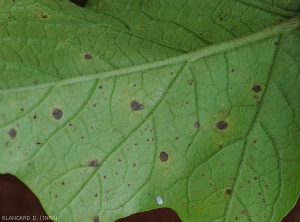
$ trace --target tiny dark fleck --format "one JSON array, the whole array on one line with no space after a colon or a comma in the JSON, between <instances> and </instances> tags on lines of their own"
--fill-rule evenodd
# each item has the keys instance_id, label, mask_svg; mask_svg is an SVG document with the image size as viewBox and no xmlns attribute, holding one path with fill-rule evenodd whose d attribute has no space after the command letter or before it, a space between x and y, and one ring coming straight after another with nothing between
<instances>
[{"instance_id":1,"label":"tiny dark fleck","mask_svg":"<svg viewBox=\"0 0 300 222\"><path fill-rule=\"evenodd\" d=\"M168 154L166 152L162 151L159 156L159 158L160 160L165 162L166 161L168 160Z\"/></svg>"},{"instance_id":2,"label":"tiny dark fleck","mask_svg":"<svg viewBox=\"0 0 300 222\"><path fill-rule=\"evenodd\" d=\"M59 196L55 195L55 199L56 198Z\"/></svg>"},{"instance_id":3,"label":"tiny dark fleck","mask_svg":"<svg viewBox=\"0 0 300 222\"><path fill-rule=\"evenodd\" d=\"M130 105L133 111L138 111L144 109L144 108L143 104L142 104L137 101L133 100Z\"/></svg>"},{"instance_id":4,"label":"tiny dark fleck","mask_svg":"<svg viewBox=\"0 0 300 222\"><path fill-rule=\"evenodd\" d=\"M84 56L85 59L88 60L92 59L92 55L88 53L87 52Z\"/></svg>"},{"instance_id":5,"label":"tiny dark fleck","mask_svg":"<svg viewBox=\"0 0 300 222\"><path fill-rule=\"evenodd\" d=\"M45 19L43 18L47 18L47 15L42 14L41 17L41 18Z\"/></svg>"},{"instance_id":6,"label":"tiny dark fleck","mask_svg":"<svg viewBox=\"0 0 300 222\"><path fill-rule=\"evenodd\" d=\"M219 122L215 124L218 129L223 130L227 128L228 126L227 122L225 121L219 121Z\"/></svg>"},{"instance_id":7,"label":"tiny dark fleck","mask_svg":"<svg viewBox=\"0 0 300 222\"><path fill-rule=\"evenodd\" d=\"M19 110L24 111L24 109L22 108Z\"/></svg>"},{"instance_id":8,"label":"tiny dark fleck","mask_svg":"<svg viewBox=\"0 0 300 222\"><path fill-rule=\"evenodd\" d=\"M118 172L115 172L115 175L118 175Z\"/></svg>"},{"instance_id":9,"label":"tiny dark fleck","mask_svg":"<svg viewBox=\"0 0 300 222\"><path fill-rule=\"evenodd\" d=\"M94 197L97 197L98 195L99 194L95 194Z\"/></svg>"},{"instance_id":10,"label":"tiny dark fleck","mask_svg":"<svg viewBox=\"0 0 300 222\"><path fill-rule=\"evenodd\" d=\"M203 174L202 172L202 176L205 176L204 172Z\"/></svg>"},{"instance_id":11,"label":"tiny dark fleck","mask_svg":"<svg viewBox=\"0 0 300 222\"><path fill-rule=\"evenodd\" d=\"M253 91L257 93L261 91L262 90L260 85L254 85L252 89Z\"/></svg>"},{"instance_id":12,"label":"tiny dark fleck","mask_svg":"<svg viewBox=\"0 0 300 222\"><path fill-rule=\"evenodd\" d=\"M90 129L93 129L93 126L90 126Z\"/></svg>"},{"instance_id":13,"label":"tiny dark fleck","mask_svg":"<svg viewBox=\"0 0 300 222\"><path fill-rule=\"evenodd\" d=\"M96 107L96 104L93 104L93 107Z\"/></svg>"},{"instance_id":14,"label":"tiny dark fleck","mask_svg":"<svg viewBox=\"0 0 300 222\"><path fill-rule=\"evenodd\" d=\"M256 180L259 178L256 176L254 176L253 179Z\"/></svg>"},{"instance_id":15,"label":"tiny dark fleck","mask_svg":"<svg viewBox=\"0 0 300 222\"><path fill-rule=\"evenodd\" d=\"M13 129L11 129L7 132L10 137L12 138L16 137L17 131L16 130L12 128Z\"/></svg>"},{"instance_id":16,"label":"tiny dark fleck","mask_svg":"<svg viewBox=\"0 0 300 222\"><path fill-rule=\"evenodd\" d=\"M278 42L274 42L274 46L275 44L276 46L280 44Z\"/></svg>"},{"instance_id":17,"label":"tiny dark fleck","mask_svg":"<svg viewBox=\"0 0 300 222\"><path fill-rule=\"evenodd\" d=\"M223 146L223 144L218 144L219 148L222 148Z\"/></svg>"},{"instance_id":18,"label":"tiny dark fleck","mask_svg":"<svg viewBox=\"0 0 300 222\"><path fill-rule=\"evenodd\" d=\"M105 180L107 176L105 175L103 177Z\"/></svg>"},{"instance_id":19,"label":"tiny dark fleck","mask_svg":"<svg viewBox=\"0 0 300 222\"><path fill-rule=\"evenodd\" d=\"M133 167L137 166L136 165L136 163L133 163Z\"/></svg>"},{"instance_id":20,"label":"tiny dark fleck","mask_svg":"<svg viewBox=\"0 0 300 222\"><path fill-rule=\"evenodd\" d=\"M265 203L265 198L264 199L263 197L262 202Z\"/></svg>"},{"instance_id":21,"label":"tiny dark fleck","mask_svg":"<svg viewBox=\"0 0 300 222\"><path fill-rule=\"evenodd\" d=\"M239 219L237 218L239 217L234 217L235 220Z\"/></svg>"},{"instance_id":22,"label":"tiny dark fleck","mask_svg":"<svg viewBox=\"0 0 300 222\"><path fill-rule=\"evenodd\" d=\"M258 141L254 140L253 139L253 143L256 143Z\"/></svg>"},{"instance_id":23,"label":"tiny dark fleck","mask_svg":"<svg viewBox=\"0 0 300 222\"><path fill-rule=\"evenodd\" d=\"M250 183L250 180L247 180L247 183Z\"/></svg>"},{"instance_id":24,"label":"tiny dark fleck","mask_svg":"<svg viewBox=\"0 0 300 222\"><path fill-rule=\"evenodd\" d=\"M102 85L99 85L98 88L101 89L102 89Z\"/></svg>"},{"instance_id":25,"label":"tiny dark fleck","mask_svg":"<svg viewBox=\"0 0 300 222\"><path fill-rule=\"evenodd\" d=\"M135 87L136 85L137 84L132 85Z\"/></svg>"},{"instance_id":26,"label":"tiny dark fleck","mask_svg":"<svg viewBox=\"0 0 300 222\"><path fill-rule=\"evenodd\" d=\"M58 109L59 108L54 108L52 112L53 117L57 120L58 120L62 117L63 113L62 110Z\"/></svg>"},{"instance_id":27,"label":"tiny dark fleck","mask_svg":"<svg viewBox=\"0 0 300 222\"><path fill-rule=\"evenodd\" d=\"M128 186L131 186L131 184L128 184Z\"/></svg>"},{"instance_id":28,"label":"tiny dark fleck","mask_svg":"<svg viewBox=\"0 0 300 222\"><path fill-rule=\"evenodd\" d=\"M173 75L173 72L170 72L171 75Z\"/></svg>"},{"instance_id":29,"label":"tiny dark fleck","mask_svg":"<svg viewBox=\"0 0 300 222\"><path fill-rule=\"evenodd\" d=\"M175 140L178 140L179 138L180 137L175 137Z\"/></svg>"},{"instance_id":30,"label":"tiny dark fleck","mask_svg":"<svg viewBox=\"0 0 300 222\"><path fill-rule=\"evenodd\" d=\"M121 159L118 159L118 162L121 162Z\"/></svg>"},{"instance_id":31,"label":"tiny dark fleck","mask_svg":"<svg viewBox=\"0 0 300 222\"><path fill-rule=\"evenodd\" d=\"M234 72L235 70L236 69L232 69L231 72Z\"/></svg>"},{"instance_id":32,"label":"tiny dark fleck","mask_svg":"<svg viewBox=\"0 0 300 222\"><path fill-rule=\"evenodd\" d=\"M72 124L70 122L69 126L72 127Z\"/></svg>"},{"instance_id":33,"label":"tiny dark fleck","mask_svg":"<svg viewBox=\"0 0 300 222\"><path fill-rule=\"evenodd\" d=\"M135 147L137 144L138 143L134 143Z\"/></svg>"},{"instance_id":34,"label":"tiny dark fleck","mask_svg":"<svg viewBox=\"0 0 300 222\"><path fill-rule=\"evenodd\" d=\"M40 145L42 143L38 142L36 144Z\"/></svg>"},{"instance_id":35,"label":"tiny dark fleck","mask_svg":"<svg viewBox=\"0 0 300 222\"><path fill-rule=\"evenodd\" d=\"M90 160L88 164L90 168L91 167L95 167L99 166L98 160L96 159L92 159L94 160Z\"/></svg>"},{"instance_id":36,"label":"tiny dark fleck","mask_svg":"<svg viewBox=\"0 0 300 222\"><path fill-rule=\"evenodd\" d=\"M195 129L196 128L199 128L200 126L200 124L197 120L194 124Z\"/></svg>"},{"instance_id":37,"label":"tiny dark fleck","mask_svg":"<svg viewBox=\"0 0 300 222\"><path fill-rule=\"evenodd\" d=\"M36 119L37 118L36 113L33 117L33 119Z\"/></svg>"},{"instance_id":38,"label":"tiny dark fleck","mask_svg":"<svg viewBox=\"0 0 300 222\"><path fill-rule=\"evenodd\" d=\"M146 139L147 142L149 142L149 139Z\"/></svg>"},{"instance_id":39,"label":"tiny dark fleck","mask_svg":"<svg viewBox=\"0 0 300 222\"><path fill-rule=\"evenodd\" d=\"M84 139L84 136L82 136L81 139Z\"/></svg>"},{"instance_id":40,"label":"tiny dark fleck","mask_svg":"<svg viewBox=\"0 0 300 222\"><path fill-rule=\"evenodd\" d=\"M260 191L258 194L259 195L261 195Z\"/></svg>"},{"instance_id":41,"label":"tiny dark fleck","mask_svg":"<svg viewBox=\"0 0 300 222\"><path fill-rule=\"evenodd\" d=\"M240 214L245 214L245 212L246 211L242 210L241 209Z\"/></svg>"},{"instance_id":42,"label":"tiny dark fleck","mask_svg":"<svg viewBox=\"0 0 300 222\"><path fill-rule=\"evenodd\" d=\"M62 185L65 185L64 181L63 183L62 181Z\"/></svg>"},{"instance_id":43,"label":"tiny dark fleck","mask_svg":"<svg viewBox=\"0 0 300 222\"><path fill-rule=\"evenodd\" d=\"M269 185L265 184L265 187L268 188L268 186Z\"/></svg>"},{"instance_id":44,"label":"tiny dark fleck","mask_svg":"<svg viewBox=\"0 0 300 222\"><path fill-rule=\"evenodd\" d=\"M99 218L100 217L96 216L93 218L93 222L99 222Z\"/></svg>"}]
</instances>

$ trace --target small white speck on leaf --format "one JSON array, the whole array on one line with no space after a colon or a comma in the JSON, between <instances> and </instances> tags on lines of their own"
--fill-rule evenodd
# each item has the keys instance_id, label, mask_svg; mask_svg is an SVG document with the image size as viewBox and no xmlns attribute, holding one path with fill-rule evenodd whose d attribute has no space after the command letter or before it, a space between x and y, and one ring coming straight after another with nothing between
<instances>
[{"instance_id":1,"label":"small white speck on leaf","mask_svg":"<svg viewBox=\"0 0 300 222\"><path fill-rule=\"evenodd\" d=\"M163 201L161 197L159 196L157 196L156 199L157 204L159 204L159 205L163 204Z\"/></svg>"}]
</instances>

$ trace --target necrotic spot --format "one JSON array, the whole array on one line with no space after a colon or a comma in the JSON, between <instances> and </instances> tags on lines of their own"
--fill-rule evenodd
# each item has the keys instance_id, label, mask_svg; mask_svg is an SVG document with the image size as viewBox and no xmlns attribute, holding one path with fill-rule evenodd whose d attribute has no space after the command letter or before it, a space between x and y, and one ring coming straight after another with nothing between
<instances>
[{"instance_id":1,"label":"necrotic spot","mask_svg":"<svg viewBox=\"0 0 300 222\"><path fill-rule=\"evenodd\" d=\"M133 100L130 105L133 111L143 110L142 109L144 108L143 104L142 104L137 101Z\"/></svg>"},{"instance_id":2,"label":"necrotic spot","mask_svg":"<svg viewBox=\"0 0 300 222\"><path fill-rule=\"evenodd\" d=\"M230 189L226 189L225 192L228 196L229 195L232 193L232 190Z\"/></svg>"},{"instance_id":3,"label":"necrotic spot","mask_svg":"<svg viewBox=\"0 0 300 222\"><path fill-rule=\"evenodd\" d=\"M11 129L7 132L10 137L12 138L16 137L17 130L16 132L16 130L12 128L13 129Z\"/></svg>"},{"instance_id":4,"label":"necrotic spot","mask_svg":"<svg viewBox=\"0 0 300 222\"><path fill-rule=\"evenodd\" d=\"M92 55L88 53L87 52L84 56L85 59L88 60L92 59Z\"/></svg>"},{"instance_id":5,"label":"necrotic spot","mask_svg":"<svg viewBox=\"0 0 300 222\"><path fill-rule=\"evenodd\" d=\"M162 161L167 161L168 159L168 154L166 152L162 151L159 156L159 159Z\"/></svg>"},{"instance_id":6,"label":"necrotic spot","mask_svg":"<svg viewBox=\"0 0 300 222\"><path fill-rule=\"evenodd\" d=\"M99 218L100 217L96 216L93 218L93 222L99 222Z\"/></svg>"},{"instance_id":7,"label":"necrotic spot","mask_svg":"<svg viewBox=\"0 0 300 222\"><path fill-rule=\"evenodd\" d=\"M195 128L199 128L200 126L200 124L197 120L194 124Z\"/></svg>"},{"instance_id":8,"label":"necrotic spot","mask_svg":"<svg viewBox=\"0 0 300 222\"><path fill-rule=\"evenodd\" d=\"M94 160L90 160L88 165L91 167L95 167L99 166L98 160L96 159L92 159Z\"/></svg>"},{"instance_id":9,"label":"necrotic spot","mask_svg":"<svg viewBox=\"0 0 300 222\"><path fill-rule=\"evenodd\" d=\"M262 90L260 85L254 85L252 89L253 91L257 93L261 91Z\"/></svg>"},{"instance_id":10,"label":"necrotic spot","mask_svg":"<svg viewBox=\"0 0 300 222\"><path fill-rule=\"evenodd\" d=\"M223 130L227 128L228 126L227 122L225 121L219 121L219 122L215 124L218 129Z\"/></svg>"},{"instance_id":11,"label":"necrotic spot","mask_svg":"<svg viewBox=\"0 0 300 222\"><path fill-rule=\"evenodd\" d=\"M57 120L58 120L62 117L63 113L62 110L58 109L59 108L54 108L52 112L53 117Z\"/></svg>"}]
</instances>

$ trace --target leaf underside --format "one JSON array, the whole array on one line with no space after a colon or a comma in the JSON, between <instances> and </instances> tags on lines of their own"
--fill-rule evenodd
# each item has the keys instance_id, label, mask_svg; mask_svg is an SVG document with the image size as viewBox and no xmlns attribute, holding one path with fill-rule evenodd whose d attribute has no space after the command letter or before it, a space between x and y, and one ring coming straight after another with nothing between
<instances>
[{"instance_id":1,"label":"leaf underside","mask_svg":"<svg viewBox=\"0 0 300 222\"><path fill-rule=\"evenodd\" d=\"M154 1L108 1L91 0L83 9L67 1L30 0L26 1L13 0L0 5L0 172L14 174L30 187L40 200L48 215L58 215L58 221L102 221L113 221L137 212L163 207L169 207L175 210L183 221L279 221L293 207L300 191L300 139L299 135L300 113L300 34L299 1L252 1L242 0L212 1L180 0L172 2L166 0Z\"/></svg>"}]
</instances>

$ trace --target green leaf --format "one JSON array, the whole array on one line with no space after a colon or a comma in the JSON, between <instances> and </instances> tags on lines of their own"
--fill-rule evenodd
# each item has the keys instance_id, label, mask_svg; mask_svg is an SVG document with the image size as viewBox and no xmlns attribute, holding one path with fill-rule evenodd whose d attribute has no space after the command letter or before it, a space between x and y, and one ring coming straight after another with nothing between
<instances>
[{"instance_id":1,"label":"green leaf","mask_svg":"<svg viewBox=\"0 0 300 222\"><path fill-rule=\"evenodd\" d=\"M0 3L0 142L0 172L14 174L30 187L40 200L48 215L57 216L58 221L110 221L135 213L161 207L169 207L175 210L183 221L279 221L293 206L300 192L300 139L299 135L300 113L300 32L299 1L249 1L245 0L209 1L186 0L170 1L105 1L91 0L84 9L64 0L51 1L43 0L13 1Z\"/></svg>"}]
</instances>

